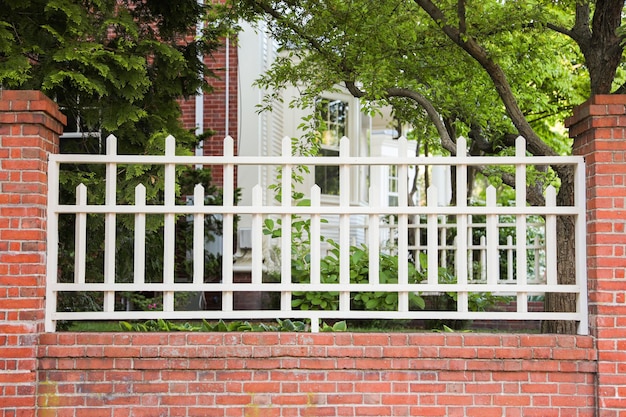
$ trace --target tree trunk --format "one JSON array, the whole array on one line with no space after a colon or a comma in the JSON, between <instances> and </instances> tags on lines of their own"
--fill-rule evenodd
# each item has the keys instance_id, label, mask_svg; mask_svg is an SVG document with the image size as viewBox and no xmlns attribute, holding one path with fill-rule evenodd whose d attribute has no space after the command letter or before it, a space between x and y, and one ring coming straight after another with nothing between
<instances>
[{"instance_id":1,"label":"tree trunk","mask_svg":"<svg viewBox=\"0 0 626 417\"><path fill-rule=\"evenodd\" d=\"M557 231L557 260L558 284L571 285L576 283L575 239L575 219L571 216L558 216L556 225ZM576 312L576 294L548 293L545 296L545 311L556 312ZM575 179L573 167L561 167L561 185L557 197L557 206L569 206L574 204L574 183ZM542 333L576 334L578 324L574 321L543 321L542 326Z\"/></svg>"},{"instance_id":2,"label":"tree trunk","mask_svg":"<svg viewBox=\"0 0 626 417\"><path fill-rule=\"evenodd\" d=\"M624 6L624 0L597 0L592 22L592 35L588 43L579 44L584 55L586 64L589 70L591 89L591 94L609 94L618 67L621 61L623 48L622 40L617 31L621 24L622 11Z\"/></svg>"}]
</instances>

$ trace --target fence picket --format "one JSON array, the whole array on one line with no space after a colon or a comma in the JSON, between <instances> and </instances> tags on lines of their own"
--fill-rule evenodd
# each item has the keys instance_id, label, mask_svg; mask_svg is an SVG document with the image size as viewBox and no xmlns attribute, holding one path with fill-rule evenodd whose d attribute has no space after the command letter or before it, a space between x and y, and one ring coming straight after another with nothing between
<instances>
[{"instance_id":1,"label":"fence picket","mask_svg":"<svg viewBox=\"0 0 626 417\"><path fill-rule=\"evenodd\" d=\"M234 141L232 137L228 136L224 139L223 150L224 158L226 163L223 166L223 209L222 256L222 274L221 281L225 284L226 288L222 293L222 310L230 312L233 311L233 292L230 286L233 282L233 270L234 254L233 250L234 242L233 238L234 234L234 214L232 210L235 200L234 159Z\"/></svg>"},{"instance_id":2,"label":"fence picket","mask_svg":"<svg viewBox=\"0 0 626 417\"><path fill-rule=\"evenodd\" d=\"M557 252L556 229L556 215L546 215L545 225L546 229L546 271L547 283L550 285L557 285ZM546 196L545 201L546 207L556 207L556 190L551 184L546 190Z\"/></svg>"},{"instance_id":3,"label":"fence picket","mask_svg":"<svg viewBox=\"0 0 626 417\"><path fill-rule=\"evenodd\" d=\"M75 236L75 273L74 281L78 284L85 284L85 279L86 256L87 248L86 242L87 236L87 213L76 213ZM82 206L87 206L87 187L83 184L79 184L76 189L76 204Z\"/></svg>"},{"instance_id":4,"label":"fence picket","mask_svg":"<svg viewBox=\"0 0 626 417\"><path fill-rule=\"evenodd\" d=\"M259 213L254 213L252 216L251 228L252 238L252 264L251 277L252 283L257 284L262 283L263 261L263 216ZM262 205L262 198L263 191L261 186L258 184L252 189L252 205Z\"/></svg>"},{"instance_id":5,"label":"fence picket","mask_svg":"<svg viewBox=\"0 0 626 417\"><path fill-rule=\"evenodd\" d=\"M434 285L438 283L438 272L439 264L438 260L439 256L438 227L438 217L436 213L430 213L427 218L427 280L429 285ZM437 188L431 185L427 191L427 203L430 208L434 208L437 207Z\"/></svg>"},{"instance_id":6,"label":"fence picket","mask_svg":"<svg viewBox=\"0 0 626 417\"><path fill-rule=\"evenodd\" d=\"M350 167L346 165L340 165L340 169L339 173L340 179L340 187L339 204L340 208L339 223L340 268L339 281L344 286L350 284L350 216L345 210L350 204ZM350 291L341 291L339 297L339 309L343 312L350 310ZM343 136L340 141L340 158L344 158L349 157L350 152L349 139ZM373 272L378 274L377 270Z\"/></svg>"},{"instance_id":7,"label":"fence picket","mask_svg":"<svg viewBox=\"0 0 626 417\"><path fill-rule=\"evenodd\" d=\"M527 220L526 216L519 216L515 218L516 228L516 282L521 285L525 285L527 282L528 269L527 268L527 257L528 259L526 234L527 226ZM520 208L526 207L527 203L526 194L526 185L527 181L526 172L526 166L520 163L515 165L515 181L516 185L515 190L516 194L515 199L516 206ZM517 311L525 314L528 310L528 294L524 292L518 292L517 297ZM521 159L526 156L526 140L521 136L516 139L516 157ZM534 255L535 261L535 274L539 270L537 262L539 257L536 251Z\"/></svg>"},{"instance_id":8,"label":"fence picket","mask_svg":"<svg viewBox=\"0 0 626 417\"><path fill-rule=\"evenodd\" d=\"M468 260L468 250L465 244L471 237L471 231L468 225L468 215L459 214L456 218L456 227L455 248L454 252L455 258L455 270L458 284L465 287L468 283L468 273L471 277L471 260ZM463 136L457 139L457 155L454 157L460 161L456 164L456 202L457 207L463 208L467 206L467 178L468 173L467 164L463 163L467 152L466 140ZM469 311L468 303L469 297L467 291L462 291L457 294L457 309L460 313ZM457 242L464 242L460 246Z\"/></svg>"},{"instance_id":9,"label":"fence picket","mask_svg":"<svg viewBox=\"0 0 626 417\"><path fill-rule=\"evenodd\" d=\"M164 216L164 227L163 231L164 235L163 239L164 243L163 280L164 284L171 284L175 282L175 264L176 250L175 246L176 238L176 214L172 212L167 212ZM164 206L170 209L175 206L176 200L175 190L176 180L176 163L170 162L165 164L164 169ZM163 311L174 311L174 291L165 291L163 294ZM165 156L170 158L175 156L175 139L170 134L165 141Z\"/></svg>"},{"instance_id":10,"label":"fence picket","mask_svg":"<svg viewBox=\"0 0 626 417\"><path fill-rule=\"evenodd\" d=\"M311 216L311 227L310 246L311 250L310 257L311 275L310 279L312 284L315 285L319 284L321 280L320 273L321 249L322 242L321 241L321 215L314 213ZM321 204L321 190L318 185L314 185L311 189L311 207L315 208L319 208Z\"/></svg>"},{"instance_id":11,"label":"fence picket","mask_svg":"<svg viewBox=\"0 0 626 417\"><path fill-rule=\"evenodd\" d=\"M409 280L408 266L409 242L409 234L405 232L397 233L398 275L398 286L403 289L408 288ZM400 164L397 169L397 174L399 179L404 179L398 181L398 207L405 207L409 206L408 195L409 195L408 184L408 180L403 180L409 178L408 165ZM409 312L409 291L398 291L398 311ZM405 137L398 138L398 158L408 157L408 143ZM409 231L409 215L406 213L398 213L398 226L397 230Z\"/></svg>"},{"instance_id":12,"label":"fence picket","mask_svg":"<svg viewBox=\"0 0 626 417\"><path fill-rule=\"evenodd\" d=\"M203 212L198 212L193 215L193 284L198 285L204 283L205 251L205 241L204 226L205 218ZM194 206L200 210L204 205L204 200L205 188L200 184L196 184L194 187Z\"/></svg>"},{"instance_id":13,"label":"fence picket","mask_svg":"<svg viewBox=\"0 0 626 417\"><path fill-rule=\"evenodd\" d=\"M379 279L380 257L379 253L380 247L380 222L381 220L379 215L373 213L369 215L368 226L368 238L369 274L369 283L374 285L379 284ZM369 196L370 206L374 208L378 207L378 200L376 194L377 190L370 186L369 191Z\"/></svg>"},{"instance_id":14,"label":"fence picket","mask_svg":"<svg viewBox=\"0 0 626 417\"><path fill-rule=\"evenodd\" d=\"M134 263L133 267L134 273L133 282L140 285L145 284L145 250L146 242L145 238L146 234L146 214L140 212L135 214L134 249L135 247L134 258ZM142 184L138 184L135 189L135 206L141 208L146 206L146 187Z\"/></svg>"},{"instance_id":15,"label":"fence picket","mask_svg":"<svg viewBox=\"0 0 626 417\"><path fill-rule=\"evenodd\" d=\"M498 225L498 215L488 212L486 215L486 239L487 249L486 254L487 276L487 284L495 284L499 279L499 254L498 252L499 236L497 225ZM487 210L496 206L496 189L491 185L487 189L487 199L486 204Z\"/></svg>"},{"instance_id":16,"label":"fence picket","mask_svg":"<svg viewBox=\"0 0 626 417\"><path fill-rule=\"evenodd\" d=\"M292 217L289 212L292 205L292 179L293 169L292 165L288 163L289 159L292 155L291 142L290 137L284 137L282 144L282 155L286 161L281 167L281 188L282 192L281 205L287 211L281 215L281 283L286 284L291 283L291 263L292 221ZM281 310L288 311L291 309L291 292L285 291L281 291Z\"/></svg>"},{"instance_id":17,"label":"fence picket","mask_svg":"<svg viewBox=\"0 0 626 417\"><path fill-rule=\"evenodd\" d=\"M115 283L116 256L116 203L117 165L114 161L106 163L106 174L105 203L108 211L105 216L104 279L105 284L111 284ZM104 292L103 311L108 312L114 311L115 307L115 293L111 291ZM112 135L107 136L107 155L112 156L117 155L117 139Z\"/></svg>"}]
</instances>

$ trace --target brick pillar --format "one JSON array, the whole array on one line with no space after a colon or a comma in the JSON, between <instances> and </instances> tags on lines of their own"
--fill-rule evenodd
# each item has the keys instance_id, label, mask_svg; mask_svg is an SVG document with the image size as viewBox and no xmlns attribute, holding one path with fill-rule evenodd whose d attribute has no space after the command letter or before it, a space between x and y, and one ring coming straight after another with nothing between
<instances>
[{"instance_id":1,"label":"brick pillar","mask_svg":"<svg viewBox=\"0 0 626 417\"><path fill-rule=\"evenodd\" d=\"M587 194L587 243L590 320L592 335L596 337L598 353L598 417L616 417L626 415L626 307L626 235L625 231L626 213L626 95L597 95L575 109L574 115L565 122L574 141L574 153L585 157L586 162Z\"/></svg>"},{"instance_id":2,"label":"brick pillar","mask_svg":"<svg viewBox=\"0 0 626 417\"><path fill-rule=\"evenodd\" d=\"M58 152L59 137L66 119L51 100L38 91L6 91L0 91L0 417L22 417L35 416L37 367L37 343L39 333L43 331L46 264L47 161L50 153Z\"/></svg>"}]
</instances>

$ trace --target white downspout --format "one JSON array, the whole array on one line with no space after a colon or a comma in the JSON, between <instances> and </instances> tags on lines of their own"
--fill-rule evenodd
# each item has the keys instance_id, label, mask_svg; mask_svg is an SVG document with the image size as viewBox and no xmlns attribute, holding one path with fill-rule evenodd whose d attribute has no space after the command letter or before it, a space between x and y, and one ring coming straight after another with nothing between
<instances>
[{"instance_id":1,"label":"white downspout","mask_svg":"<svg viewBox=\"0 0 626 417\"><path fill-rule=\"evenodd\" d=\"M204 131L203 127L204 111L204 93L201 87L200 87L197 94L195 98L195 124L196 128L195 133L197 135L201 135ZM204 148L204 142L203 140L198 143L195 152L196 156L203 156ZM201 37L204 25L203 19L197 23L196 34L197 38ZM204 57L200 52L198 57L203 63ZM198 4L202 6L204 4L204 0L198 0Z\"/></svg>"},{"instance_id":2,"label":"white downspout","mask_svg":"<svg viewBox=\"0 0 626 417\"><path fill-rule=\"evenodd\" d=\"M229 38L227 35L226 40L225 50L226 55L225 78L225 136L229 136L229 124L230 104L229 97L230 79L229 81L230 73L230 62L229 64L230 56L230 45Z\"/></svg>"}]
</instances>

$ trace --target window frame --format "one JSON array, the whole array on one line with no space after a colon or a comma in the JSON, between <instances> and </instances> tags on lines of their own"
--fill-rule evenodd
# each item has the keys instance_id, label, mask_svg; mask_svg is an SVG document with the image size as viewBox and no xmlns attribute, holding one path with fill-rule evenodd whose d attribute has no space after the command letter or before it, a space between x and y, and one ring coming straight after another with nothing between
<instances>
[{"instance_id":1,"label":"window frame","mask_svg":"<svg viewBox=\"0 0 626 417\"><path fill-rule=\"evenodd\" d=\"M327 95L323 95L315 100L314 110L316 119L324 124L317 129L320 138L319 147L319 155L332 157L339 156L340 148L340 139L345 136L349 138L350 124L350 102L346 98ZM328 199L335 200L339 198L340 189L339 176L339 165L328 165L326 166L315 166L313 175L315 183L321 188L321 193L324 199ZM321 101L324 103L325 112L321 113L320 106ZM331 110L331 106L337 106L337 110ZM328 188L332 183L332 189Z\"/></svg>"}]
</instances>

